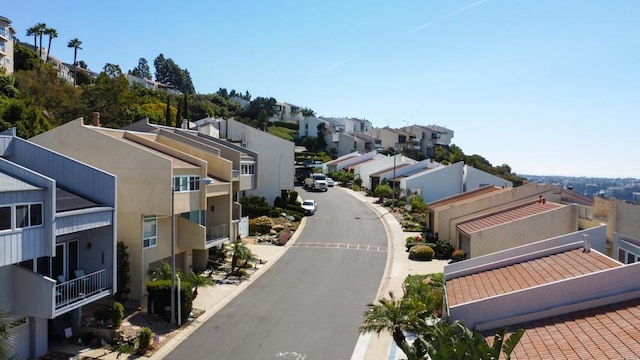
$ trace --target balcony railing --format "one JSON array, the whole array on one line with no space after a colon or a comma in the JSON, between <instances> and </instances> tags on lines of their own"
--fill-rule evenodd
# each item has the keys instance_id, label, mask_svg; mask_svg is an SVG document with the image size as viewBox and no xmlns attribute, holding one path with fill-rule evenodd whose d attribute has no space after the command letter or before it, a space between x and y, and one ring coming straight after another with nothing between
<instances>
[{"instance_id":1,"label":"balcony railing","mask_svg":"<svg viewBox=\"0 0 640 360\"><path fill-rule=\"evenodd\" d=\"M84 276L79 277L75 279L58 284L55 287L56 303L56 310L63 307L88 298L103 292L111 287L111 269L103 269Z\"/></svg>"},{"instance_id":2,"label":"balcony railing","mask_svg":"<svg viewBox=\"0 0 640 360\"><path fill-rule=\"evenodd\" d=\"M239 180L240 178L240 170L232 170L232 179L235 180Z\"/></svg>"},{"instance_id":3,"label":"balcony railing","mask_svg":"<svg viewBox=\"0 0 640 360\"><path fill-rule=\"evenodd\" d=\"M211 243L227 239L229 236L229 227L227 223L211 227L206 229L206 239L207 245L211 244Z\"/></svg>"}]
</instances>

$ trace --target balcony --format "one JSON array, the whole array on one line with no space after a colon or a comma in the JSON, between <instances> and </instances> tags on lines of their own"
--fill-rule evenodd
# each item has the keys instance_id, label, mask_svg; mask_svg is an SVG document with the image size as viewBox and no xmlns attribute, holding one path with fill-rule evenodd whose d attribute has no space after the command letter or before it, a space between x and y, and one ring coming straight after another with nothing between
<instances>
[{"instance_id":1,"label":"balcony","mask_svg":"<svg viewBox=\"0 0 640 360\"><path fill-rule=\"evenodd\" d=\"M230 184L226 182L213 182L215 183L207 184L206 187L206 191L207 197L216 196L221 196L229 194L230 190Z\"/></svg>"},{"instance_id":2,"label":"balcony","mask_svg":"<svg viewBox=\"0 0 640 360\"><path fill-rule=\"evenodd\" d=\"M55 313L58 315L88 303L109 295L112 281L111 269L104 269L85 275L81 275L74 279L55 285L54 293L55 295Z\"/></svg>"},{"instance_id":3,"label":"balcony","mask_svg":"<svg viewBox=\"0 0 640 360\"><path fill-rule=\"evenodd\" d=\"M229 224L222 224L207 228L182 217L178 217L178 237L177 241L180 248L188 248L198 250L205 250L229 239L229 233L230 229Z\"/></svg>"},{"instance_id":4,"label":"balcony","mask_svg":"<svg viewBox=\"0 0 640 360\"><path fill-rule=\"evenodd\" d=\"M213 227L207 228L206 233L206 238L207 246L210 247L221 243L229 240L229 228L228 224L221 224Z\"/></svg>"},{"instance_id":5,"label":"balcony","mask_svg":"<svg viewBox=\"0 0 640 360\"><path fill-rule=\"evenodd\" d=\"M238 221L241 219L242 213L242 206L241 204L237 202L233 202L232 207L232 221Z\"/></svg>"},{"instance_id":6,"label":"balcony","mask_svg":"<svg viewBox=\"0 0 640 360\"><path fill-rule=\"evenodd\" d=\"M50 278L15 265L12 269L12 276L14 280L13 293L13 312L29 316L52 319L60 315L88 304L112 294L113 280L113 269L104 269L67 281L59 283Z\"/></svg>"}]
</instances>

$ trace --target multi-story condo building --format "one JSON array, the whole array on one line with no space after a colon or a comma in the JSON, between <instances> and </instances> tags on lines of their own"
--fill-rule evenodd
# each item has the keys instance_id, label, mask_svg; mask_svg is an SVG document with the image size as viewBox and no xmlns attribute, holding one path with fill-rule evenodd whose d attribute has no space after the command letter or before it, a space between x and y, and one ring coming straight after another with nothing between
<instances>
[{"instance_id":1,"label":"multi-story condo building","mask_svg":"<svg viewBox=\"0 0 640 360\"><path fill-rule=\"evenodd\" d=\"M32 141L73 157L114 174L118 177L118 240L124 241L128 247L131 272L131 287L130 300L140 299L142 308L146 308L146 286L149 272L162 262L172 264L175 260L176 268L184 272L206 268L209 249L223 244L231 238L235 237L233 223L239 216L239 210L234 212L232 197L232 183L235 175L232 162L219 156L213 149L202 146L187 146L174 133L161 130L152 133L100 127L99 114L95 113L93 126L85 125L82 119L72 121L33 138Z\"/></svg>"},{"instance_id":2,"label":"multi-story condo building","mask_svg":"<svg viewBox=\"0 0 640 360\"><path fill-rule=\"evenodd\" d=\"M11 25L11 20L5 17L0 16L0 68L4 69L5 74L12 74L14 71L14 52L13 47L15 36L15 31Z\"/></svg>"},{"instance_id":3,"label":"multi-story condo building","mask_svg":"<svg viewBox=\"0 0 640 360\"><path fill-rule=\"evenodd\" d=\"M74 335L80 323L83 306L113 294L116 286L116 177L110 174L15 136L15 130L11 129L0 134L0 306L10 313L12 330L15 335L14 352L18 360L45 355L48 350L48 340L54 337Z\"/></svg>"}]
</instances>

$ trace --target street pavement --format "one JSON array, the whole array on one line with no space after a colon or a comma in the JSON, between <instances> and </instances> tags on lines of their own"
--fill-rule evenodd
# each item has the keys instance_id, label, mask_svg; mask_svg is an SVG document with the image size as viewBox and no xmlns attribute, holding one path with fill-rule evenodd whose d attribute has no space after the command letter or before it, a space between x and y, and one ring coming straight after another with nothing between
<instances>
[{"instance_id":1,"label":"street pavement","mask_svg":"<svg viewBox=\"0 0 640 360\"><path fill-rule=\"evenodd\" d=\"M271 245L247 244L251 251L264 261L251 276L249 280L236 284L217 285L212 287L202 287L198 289L199 294L194 301L193 308L203 310L205 312L187 325L176 330L171 339L149 357L136 357L140 359L160 360L164 358L179 344L263 274L276 262L294 245L298 237L304 230L307 218L304 218L294 235L287 245L281 247ZM388 241L388 254L384 273L376 297L372 302L388 296L390 291L400 296L403 294L402 284L407 275L443 272L444 266L448 261L436 260L423 262L409 261L405 248L405 239L410 234L403 231L400 224L389 210L375 203L376 198L368 197L363 192L357 192L339 187L335 187L330 191L341 191L349 195L354 196L372 208L378 215L384 226ZM396 348L389 333L384 332L379 335L375 334L365 334L360 335L350 360L398 360L405 359L404 354ZM115 353L109 353L102 349L84 349L67 345L55 350L72 353L82 356L111 360L125 358Z\"/></svg>"}]
</instances>

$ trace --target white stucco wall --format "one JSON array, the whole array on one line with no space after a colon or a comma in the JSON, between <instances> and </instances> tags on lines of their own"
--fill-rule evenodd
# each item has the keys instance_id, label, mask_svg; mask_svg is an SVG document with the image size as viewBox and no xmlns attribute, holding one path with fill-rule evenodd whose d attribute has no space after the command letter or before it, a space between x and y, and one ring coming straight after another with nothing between
<instances>
[{"instance_id":1,"label":"white stucco wall","mask_svg":"<svg viewBox=\"0 0 640 360\"><path fill-rule=\"evenodd\" d=\"M460 162L446 166L441 166L434 169L410 176L401 180L400 185L400 189L413 191L417 190L423 198L425 203L432 202L450 196L457 194L462 192L463 168L464 162Z\"/></svg>"},{"instance_id":2,"label":"white stucco wall","mask_svg":"<svg viewBox=\"0 0 640 360\"><path fill-rule=\"evenodd\" d=\"M465 191L469 191L488 185L493 185L501 187L512 187L513 183L512 182L486 172L467 165L465 165L464 168L465 175L464 176Z\"/></svg>"},{"instance_id":3,"label":"white stucco wall","mask_svg":"<svg viewBox=\"0 0 640 360\"><path fill-rule=\"evenodd\" d=\"M247 191L246 193L264 197L271 205L282 189L294 189L294 183L295 164L294 153L294 143L254 128L233 120L226 120L226 134L222 130L220 135L231 140L241 142L243 146L258 153L258 159L257 174L258 182L256 190Z\"/></svg>"}]
</instances>

